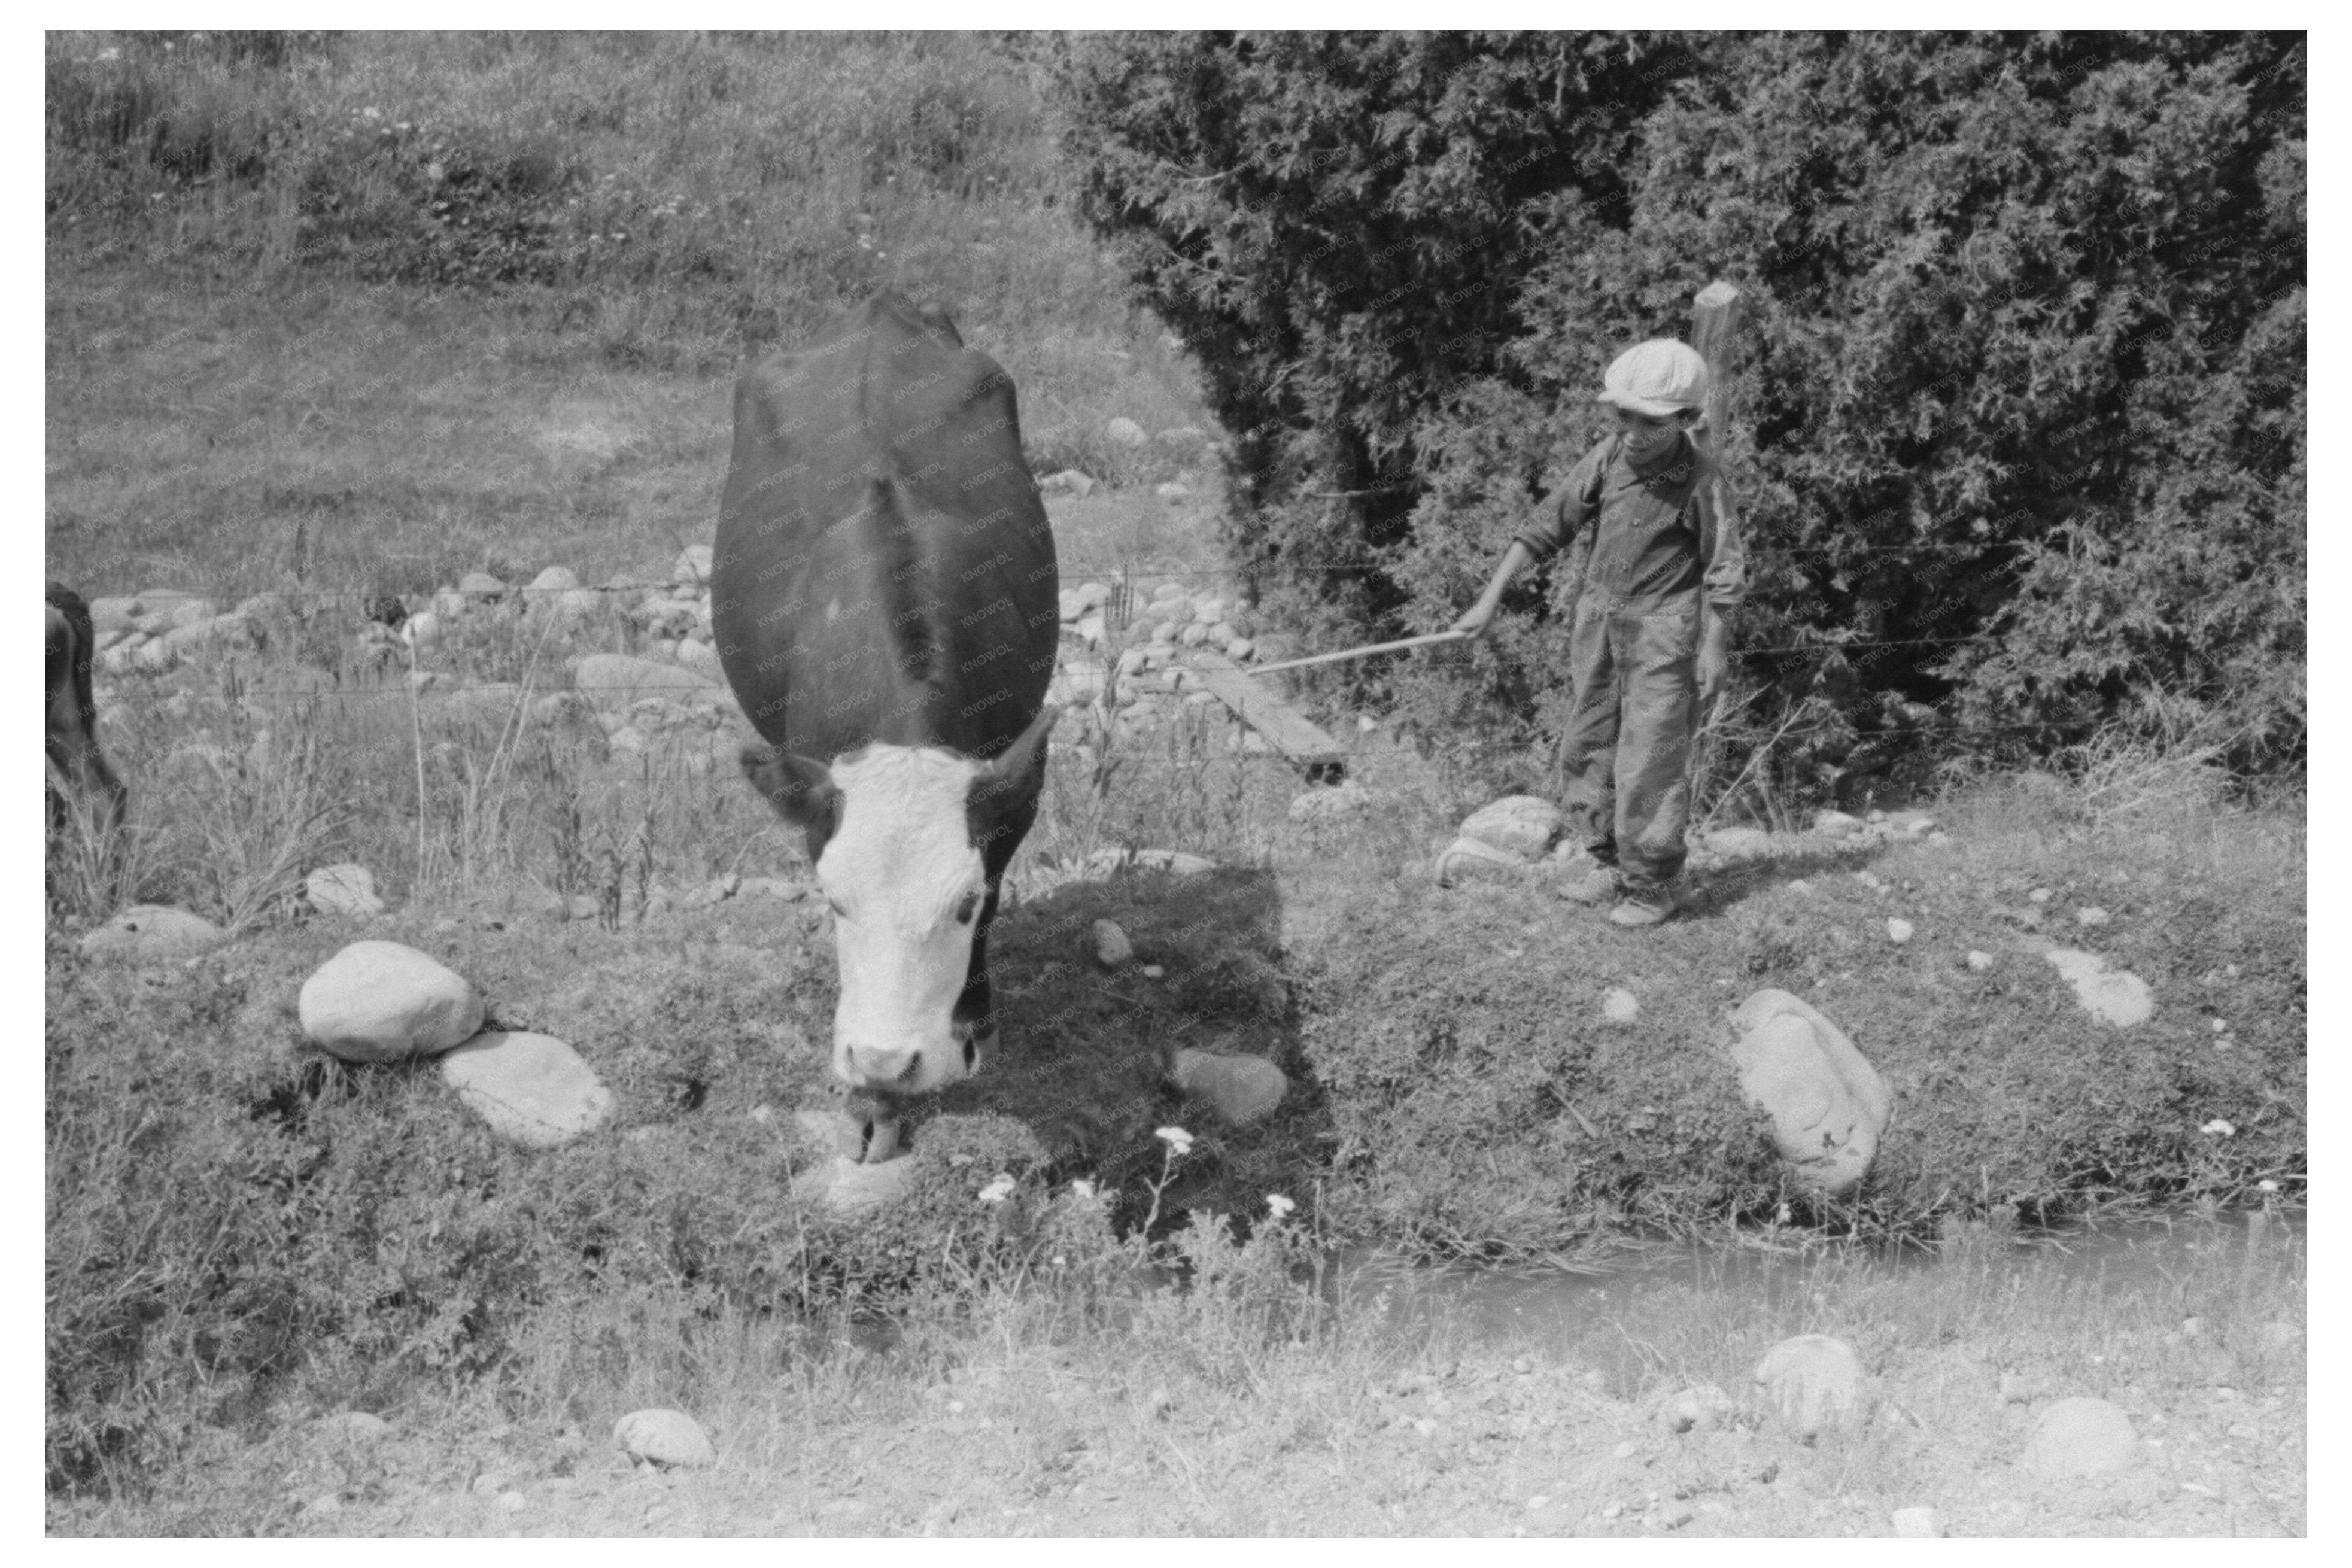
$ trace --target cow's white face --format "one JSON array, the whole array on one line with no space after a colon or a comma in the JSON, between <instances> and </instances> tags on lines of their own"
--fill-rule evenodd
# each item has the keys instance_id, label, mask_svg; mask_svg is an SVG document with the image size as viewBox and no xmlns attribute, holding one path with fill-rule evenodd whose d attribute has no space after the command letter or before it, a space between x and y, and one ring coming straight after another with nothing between
<instances>
[{"instance_id":1,"label":"cow's white face","mask_svg":"<svg viewBox=\"0 0 2352 1568\"><path fill-rule=\"evenodd\" d=\"M840 982L833 1053L835 1073L852 1087L894 1094L921 1093L945 1086L978 1070L980 1044L951 1023L951 1012L967 979L976 923L987 892L982 856L973 838L967 805L983 764L931 748L877 745L833 765L830 777L839 792L836 825L816 864L817 876L833 910Z\"/></svg>"},{"instance_id":2,"label":"cow's white face","mask_svg":"<svg viewBox=\"0 0 2352 1568\"><path fill-rule=\"evenodd\" d=\"M819 879L834 913L840 984L833 1051L834 1070L845 1084L886 1098L928 1092L971 1075L994 1038L953 1016L967 981L989 894L983 845L1007 830L1024 831L1040 784L1044 742L1059 711L1049 706L1002 753L984 763L934 747L875 743L829 764L753 744L741 754L746 775L784 816L806 831Z\"/></svg>"}]
</instances>

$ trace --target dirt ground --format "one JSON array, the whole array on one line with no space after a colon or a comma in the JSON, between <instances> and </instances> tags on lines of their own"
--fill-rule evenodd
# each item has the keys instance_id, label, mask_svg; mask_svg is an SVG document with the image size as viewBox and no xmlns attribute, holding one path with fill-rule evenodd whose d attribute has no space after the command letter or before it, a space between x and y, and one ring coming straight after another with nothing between
<instances>
[{"instance_id":1,"label":"dirt ground","mask_svg":"<svg viewBox=\"0 0 2352 1568\"><path fill-rule=\"evenodd\" d=\"M2294 1379L2265 1389L2162 1380L2101 1386L2095 1367L2035 1366L1958 1345L1901 1355L1875 1370L1874 1412L1858 1430L1804 1442L1780 1428L1743 1385L1720 1428L1671 1433L1655 1396L1618 1399L1602 1371L1502 1342L1381 1370L1306 1349L1274 1354L1239 1386L1152 1373L1112 1340L1091 1350L1026 1349L929 1376L890 1352L845 1353L863 1369L824 1394L782 1387L706 1420L719 1456L709 1469L667 1471L631 1463L596 1429L488 1426L463 1437L394 1423L377 1441L348 1440L312 1424L246 1448L226 1438L185 1471L187 1503L99 1514L52 1503L52 1534L242 1527L306 1536L1884 1536L1896 1510L1931 1507L1950 1536L2300 1536L2306 1530L2305 1415L2298 1328L2282 1322L2268 1332L2298 1347L2270 1363ZM2037 1415L2054 1396L2099 1391L2126 1408L2144 1443L2140 1462L2113 1478L2042 1484L2018 1462ZM259 1510L235 1521L212 1511L241 1493Z\"/></svg>"}]
</instances>

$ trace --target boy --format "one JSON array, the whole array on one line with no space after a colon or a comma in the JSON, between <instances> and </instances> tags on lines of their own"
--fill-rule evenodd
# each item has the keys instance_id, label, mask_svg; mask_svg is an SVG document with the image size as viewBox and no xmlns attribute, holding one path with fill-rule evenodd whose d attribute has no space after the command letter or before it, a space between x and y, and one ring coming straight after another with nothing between
<instances>
[{"instance_id":1,"label":"boy","mask_svg":"<svg viewBox=\"0 0 2352 1568\"><path fill-rule=\"evenodd\" d=\"M1521 569L1594 529L1570 633L1571 713L1560 744L1566 814L1586 854L1560 892L1582 903L1617 901L1610 919L1624 927L1654 926L1673 912L1689 816L1688 757L1699 720L1725 683L1728 662L1728 613L1743 597L1747 576L1737 521L1712 459L1691 437L1708 387L1706 365L1697 352L1679 341L1660 338L1635 345L1609 366L1598 401L1613 405L1619 429L1587 453L1512 543L1477 601L1453 628L1476 637L1489 625L1506 586Z\"/></svg>"}]
</instances>

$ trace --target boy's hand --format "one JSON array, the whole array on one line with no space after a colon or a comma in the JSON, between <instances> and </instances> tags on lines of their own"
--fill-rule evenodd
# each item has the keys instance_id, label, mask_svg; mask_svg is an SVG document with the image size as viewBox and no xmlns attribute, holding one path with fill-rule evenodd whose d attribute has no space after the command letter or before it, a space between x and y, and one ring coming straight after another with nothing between
<instances>
[{"instance_id":1,"label":"boy's hand","mask_svg":"<svg viewBox=\"0 0 2352 1568\"><path fill-rule=\"evenodd\" d=\"M1702 716L1711 710L1727 682L1729 670L1729 636L1727 623L1718 616L1708 614L1696 657L1696 673Z\"/></svg>"},{"instance_id":2,"label":"boy's hand","mask_svg":"<svg viewBox=\"0 0 2352 1568\"><path fill-rule=\"evenodd\" d=\"M1496 612L1496 604L1483 598L1455 620L1449 629L1465 634L1473 638L1479 637L1490 623Z\"/></svg>"}]
</instances>

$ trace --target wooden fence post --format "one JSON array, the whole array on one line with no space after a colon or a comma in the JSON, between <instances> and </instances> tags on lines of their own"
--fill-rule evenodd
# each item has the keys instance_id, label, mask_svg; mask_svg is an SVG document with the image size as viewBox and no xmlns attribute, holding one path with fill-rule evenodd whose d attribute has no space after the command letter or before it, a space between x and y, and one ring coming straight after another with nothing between
<instances>
[{"instance_id":1,"label":"wooden fence post","mask_svg":"<svg viewBox=\"0 0 2352 1568\"><path fill-rule=\"evenodd\" d=\"M1742 301L1740 291L1727 280L1713 280L1696 296L1692 310L1693 345L1709 366L1709 388L1705 405L1705 442L1714 455L1721 457L1727 438L1729 408L1731 404L1730 351Z\"/></svg>"}]
</instances>

